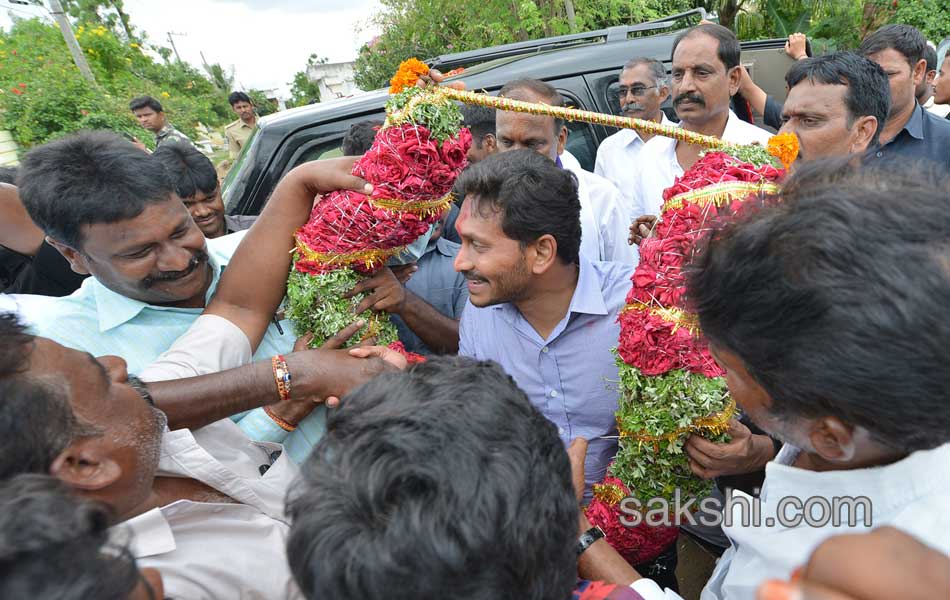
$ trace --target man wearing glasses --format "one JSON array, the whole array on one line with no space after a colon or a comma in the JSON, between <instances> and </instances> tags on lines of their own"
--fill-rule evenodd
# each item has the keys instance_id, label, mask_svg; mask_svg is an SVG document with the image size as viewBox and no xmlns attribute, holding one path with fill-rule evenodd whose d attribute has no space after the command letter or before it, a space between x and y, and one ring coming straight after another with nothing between
<instances>
[{"instance_id":1,"label":"man wearing glasses","mask_svg":"<svg viewBox=\"0 0 950 600\"><path fill-rule=\"evenodd\" d=\"M623 116L653 121L664 124L672 124L661 109L661 104L669 97L669 88L663 63L651 58L637 57L628 61L621 72L618 83L612 86L608 93L616 99ZM614 183L622 195L627 211L634 217L640 216L639 207L634 205L635 191L639 184L640 170L637 166L642 147L653 136L639 133L630 129L622 129L604 140L598 148L594 172Z\"/></svg>"}]
</instances>

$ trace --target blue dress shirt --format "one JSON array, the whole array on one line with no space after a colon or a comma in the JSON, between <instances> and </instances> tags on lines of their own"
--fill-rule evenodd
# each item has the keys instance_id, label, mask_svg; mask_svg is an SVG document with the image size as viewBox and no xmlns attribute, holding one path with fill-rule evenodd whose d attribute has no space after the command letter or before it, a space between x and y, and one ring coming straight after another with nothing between
<instances>
[{"instance_id":1,"label":"blue dress shirt","mask_svg":"<svg viewBox=\"0 0 950 600\"><path fill-rule=\"evenodd\" d=\"M598 438L616 435L615 413L618 407L619 375L611 349L617 345L620 329L617 319L631 285L632 266L611 262L592 262L581 256L577 283L568 311L546 340L541 337L514 305L507 303L480 308L469 304L464 311L460 326L460 354L481 360L492 360L500 364L544 415L555 424L565 445L575 438L584 437L590 441L585 468L588 499L591 485L600 481L617 450L616 440Z\"/></svg>"}]
</instances>

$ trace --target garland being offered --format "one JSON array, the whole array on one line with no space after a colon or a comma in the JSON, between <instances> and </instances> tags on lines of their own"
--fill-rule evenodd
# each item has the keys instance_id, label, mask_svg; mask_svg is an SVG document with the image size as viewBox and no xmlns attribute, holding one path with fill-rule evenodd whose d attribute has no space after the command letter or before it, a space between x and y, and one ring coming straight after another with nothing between
<instances>
[{"instance_id":1,"label":"garland being offered","mask_svg":"<svg viewBox=\"0 0 950 600\"><path fill-rule=\"evenodd\" d=\"M396 342L396 330L386 315L367 311L359 315L354 313L364 294L345 300L341 296L425 233L442 215L452 201L451 189L457 176L466 165L466 155L472 139L469 130L461 127L461 114L455 103L443 97L435 97L413 86L420 73L420 61L405 62L392 81L391 94L385 110L390 116L377 133L371 147L354 166L352 173L374 185L373 192L369 196L353 191L335 191L323 196L315 203L309 220L295 235L294 264L288 279L288 316L293 322L297 333L314 332L312 347L318 347L340 329L360 318L367 323L349 344L373 336L382 345Z\"/></svg>"}]
</instances>

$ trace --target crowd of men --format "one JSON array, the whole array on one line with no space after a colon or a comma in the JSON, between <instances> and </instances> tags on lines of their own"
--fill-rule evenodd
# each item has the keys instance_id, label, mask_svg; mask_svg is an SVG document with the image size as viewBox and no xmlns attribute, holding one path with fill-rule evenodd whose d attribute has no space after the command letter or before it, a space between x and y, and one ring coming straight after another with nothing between
<instances>
[{"instance_id":1,"label":"crowd of men","mask_svg":"<svg viewBox=\"0 0 950 600\"><path fill-rule=\"evenodd\" d=\"M629 565L590 524L582 511L617 450L618 371L612 352L641 241L653 234L665 188L700 159L700 148L668 138L622 130L602 142L592 174L565 150L569 130L554 117L463 107L474 142L456 189L457 203L417 246L415 263L383 267L347 295L366 294L358 308L390 313L406 346L429 357L410 368L400 354L379 346L342 347L362 325L359 320L314 351L281 313L295 230L308 220L315 197L339 188L369 193L371 186L350 172L380 123L358 123L343 142L347 157L303 163L283 177L258 218L225 215L219 179L211 162L170 125L154 98L137 98L129 107L157 140L153 154L110 132L82 132L30 150L12 184L0 184L0 243L19 259L8 282L7 311L0 315L0 434L9 441L0 466L0 592L2 598L501 598L649 600L678 597L676 544L648 563ZM857 50L809 57L803 37L791 36L787 99L779 107L747 78L734 34L719 25L703 24L681 33L673 44L671 77L657 60L632 57L619 75L618 108L630 116L672 124L661 107L670 98L679 127L741 144L766 143L771 133L739 118L729 106L740 89L756 109L799 138L802 152L778 195L705 238L689 269L688 298L743 417L730 423L728 443L691 436L685 450L695 476L717 481L715 494L757 495L763 515L778 515L784 499L861 497L871 503L854 523L787 526L742 522L682 528L719 557L702 599L816 598L864 600L950 597L950 401L950 371L944 366L950 326L941 309L950 293L950 122L926 108L950 101L947 62L934 80L935 60L919 30L891 24L868 36ZM521 78L500 89L507 98L562 106L561 94L545 82ZM253 103L238 92L230 100L239 117L226 134L238 148L254 128Z\"/></svg>"}]
</instances>

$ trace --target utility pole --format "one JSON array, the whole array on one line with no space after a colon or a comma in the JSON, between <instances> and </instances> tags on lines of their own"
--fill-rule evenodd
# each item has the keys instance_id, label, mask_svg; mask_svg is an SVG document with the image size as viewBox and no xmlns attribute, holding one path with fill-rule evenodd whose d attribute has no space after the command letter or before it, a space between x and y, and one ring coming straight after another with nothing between
<instances>
[{"instance_id":1,"label":"utility pole","mask_svg":"<svg viewBox=\"0 0 950 600\"><path fill-rule=\"evenodd\" d=\"M72 31L71 26L59 0L49 0L50 12L57 22L60 28L65 41L71 53L75 63L84 78L94 83L96 82L93 74Z\"/></svg>"},{"instance_id":2,"label":"utility pole","mask_svg":"<svg viewBox=\"0 0 950 600\"><path fill-rule=\"evenodd\" d=\"M173 36L185 36L186 34L175 32L167 32L167 36L175 55L178 62L182 62L173 38Z\"/></svg>"}]
</instances>

